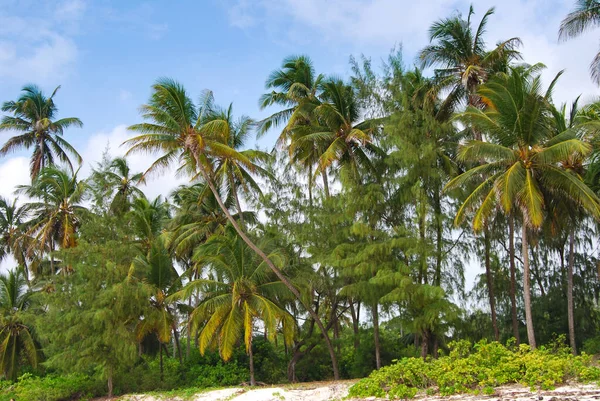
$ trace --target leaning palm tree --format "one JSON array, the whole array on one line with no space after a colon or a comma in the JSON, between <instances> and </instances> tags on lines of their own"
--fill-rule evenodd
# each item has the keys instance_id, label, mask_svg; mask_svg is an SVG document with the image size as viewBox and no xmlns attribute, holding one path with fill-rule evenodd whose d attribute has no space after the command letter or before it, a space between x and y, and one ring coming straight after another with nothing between
<instances>
[{"instance_id":1,"label":"leaning palm tree","mask_svg":"<svg viewBox=\"0 0 600 401\"><path fill-rule=\"evenodd\" d=\"M128 153L139 152L160 152L161 156L153 163L145 174L163 170L176 163L180 171L184 171L193 177L200 176L208 186L227 219L247 245L257 253L269 267L303 305L322 332L331 357L335 378L340 378L335 351L327 332L319 316L303 298L298 290L284 274L250 238L244 231L227 207L220 194L216 174L216 165L225 158L234 158L251 172L254 168L252 163L246 156L231 148L219 130L204 126L203 107L197 108L187 94L183 86L170 79L161 79L154 85L149 104L142 106L143 117L149 121L131 126L130 130L140 133L124 143L130 146Z\"/></svg>"},{"instance_id":2,"label":"leaning palm tree","mask_svg":"<svg viewBox=\"0 0 600 401\"><path fill-rule=\"evenodd\" d=\"M248 162L240 161L236 154L231 157L223 156L215 167L216 181L229 190L229 196L233 198L237 209L241 224L244 225L244 216L240 200L240 191L247 198L252 195L262 195L261 187L255 180L255 176L268 179L271 175L261 165L271 157L268 153L254 149L243 149L248 138L253 121L248 116L242 116L235 120L233 116L233 106L231 103L228 108L213 107L211 111L207 116L203 126L207 129L218 131L219 136L233 149L246 158ZM252 165L251 170L245 166L249 161ZM205 96L212 96L212 91Z\"/></svg>"},{"instance_id":3,"label":"leaning palm tree","mask_svg":"<svg viewBox=\"0 0 600 401\"><path fill-rule=\"evenodd\" d=\"M21 361L25 357L34 368L38 365L38 352L31 328L25 324L23 316L30 304L32 292L28 288L24 270L16 269L0 276L0 369L5 378L13 381L17 378Z\"/></svg>"},{"instance_id":4,"label":"leaning palm tree","mask_svg":"<svg viewBox=\"0 0 600 401\"><path fill-rule=\"evenodd\" d=\"M576 0L576 4L574 10L570 13L562 20L559 31L559 40L567 40L577 37L589 29L600 26L600 1L596 0ZM596 84L600 84L600 52L596 54L590 66L590 74L593 80Z\"/></svg>"},{"instance_id":5,"label":"leaning palm tree","mask_svg":"<svg viewBox=\"0 0 600 401\"><path fill-rule=\"evenodd\" d=\"M474 14L473 6L471 6L466 20L460 14L449 18L442 19L432 24L429 30L429 36L432 43L424 48L419 55L423 67L437 66L435 73L439 88L451 90L442 108L453 109L457 103L466 100L468 106L482 108L483 104L477 92L477 87L488 80L491 75L497 70L499 64L504 65L509 60L520 57L516 49L521 44L520 39L515 37L500 43L492 50L488 51L483 37L489 17L494 13L494 8L490 8L485 14L476 28L472 24L471 18ZM476 139L481 139L477 132Z\"/></svg>"},{"instance_id":6,"label":"leaning palm tree","mask_svg":"<svg viewBox=\"0 0 600 401\"><path fill-rule=\"evenodd\" d=\"M466 124L472 124L489 138L489 142L473 140L462 147L458 157L464 161L481 161L481 165L471 169L447 183L446 189L463 187L467 183L483 179L467 197L457 212L455 221L458 225L469 212L473 213L473 227L476 232L485 228L497 205L509 216L516 208L522 214L522 254L524 265L524 298L528 340L531 347L536 346L532 315L528 245L528 231L539 230L546 217L547 206L553 197L566 199L578 205L596 218L600 217L599 199L576 173L561 166L563 160L588 154L591 148L570 129L558 135L553 135L551 108L550 102L552 90L560 74L554 79L548 89L543 93L539 71L542 65L527 67L512 67L508 73L499 74L478 90L478 94L488 105L485 111L472 106L457 117Z\"/></svg>"},{"instance_id":7,"label":"leaning palm tree","mask_svg":"<svg viewBox=\"0 0 600 401\"><path fill-rule=\"evenodd\" d=\"M23 86L21 97L16 101L10 101L3 103L1 110L12 114L3 117L0 123L0 131L15 131L21 133L9 139L0 150L0 155L5 155L23 148L34 148L30 161L30 175L33 180L44 167L54 165L56 159L65 164L73 171L73 166L69 156L74 157L78 164L81 164L82 158L75 149L62 137L66 129L72 126L77 127L82 127L82 123L78 118L68 117L70 118L55 119L58 111L53 99L60 86L55 89L50 97L46 97L38 87L34 85Z\"/></svg>"},{"instance_id":8,"label":"leaning palm tree","mask_svg":"<svg viewBox=\"0 0 600 401\"><path fill-rule=\"evenodd\" d=\"M271 270L237 234L230 226L225 235L212 237L195 251L194 259L211 271L207 278L196 279L188 283L183 290L174 295L174 299L191 297L199 288L202 295L200 302L190 315L192 331L199 332L199 344L202 355L207 349L218 347L222 358L226 361L230 359L239 340L244 339L246 351L249 356L250 382L252 386L256 385L252 347L253 332L257 321L262 321L267 337L272 340L276 338L278 327L282 331L284 340L288 346L292 343L295 331L295 320L281 303L289 299L289 293L284 283L278 280ZM286 259L276 250L267 255L270 260L283 270ZM269 244L260 244L267 249Z\"/></svg>"},{"instance_id":9,"label":"leaning palm tree","mask_svg":"<svg viewBox=\"0 0 600 401\"><path fill-rule=\"evenodd\" d=\"M84 182L78 180L77 173L73 174L66 170L53 167L45 167L30 185L19 186L17 191L26 195L33 200L28 205L33 217L28 233L33 239L30 252L37 252L50 251L50 266L53 275L55 271L53 252L59 247L64 249L76 247L77 243L77 231L87 210L82 204L86 186ZM63 273L67 273L67 269L63 269Z\"/></svg>"}]
</instances>

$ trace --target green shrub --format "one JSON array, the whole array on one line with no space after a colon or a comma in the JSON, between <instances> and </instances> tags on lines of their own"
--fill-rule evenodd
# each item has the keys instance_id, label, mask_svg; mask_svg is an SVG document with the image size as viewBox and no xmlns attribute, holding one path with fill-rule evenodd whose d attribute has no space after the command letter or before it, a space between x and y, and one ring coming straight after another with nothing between
<instances>
[{"instance_id":1,"label":"green shrub","mask_svg":"<svg viewBox=\"0 0 600 401\"><path fill-rule=\"evenodd\" d=\"M600 380L600 368L592 365L592 358L585 353L579 356L573 356L564 344L564 337L559 337L547 346L533 351L526 344L514 349L510 342L507 347L497 342L481 341L472 346L464 341L449 343L450 354L435 360L424 361L420 358L404 358L377 371L372 372L370 376L357 382L349 391L350 397L368 397L411 398L415 396L418 389L427 389L429 393L433 393L432 388L444 396L461 393L472 392L492 394L495 386L513 383L518 383L534 388L550 389L569 380L585 382Z\"/></svg>"},{"instance_id":2,"label":"green shrub","mask_svg":"<svg viewBox=\"0 0 600 401\"><path fill-rule=\"evenodd\" d=\"M57 401L71 399L83 399L98 395L105 391L103 387L103 383L83 374L73 374L61 376L55 375L50 375L42 377L38 377L27 373L20 377L16 383L10 384L3 382L2 388L0 396L0 401L7 401L13 398L18 400L39 401Z\"/></svg>"}]
</instances>

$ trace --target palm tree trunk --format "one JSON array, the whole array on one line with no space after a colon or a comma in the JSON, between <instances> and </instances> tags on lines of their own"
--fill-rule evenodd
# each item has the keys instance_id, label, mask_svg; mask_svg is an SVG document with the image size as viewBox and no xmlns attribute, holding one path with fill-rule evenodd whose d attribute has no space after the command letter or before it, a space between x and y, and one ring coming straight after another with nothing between
<instances>
[{"instance_id":1,"label":"palm tree trunk","mask_svg":"<svg viewBox=\"0 0 600 401\"><path fill-rule=\"evenodd\" d=\"M379 323L378 305L376 302L373 308L373 323L374 335L375 351L376 369L380 369L381 367L380 346Z\"/></svg>"},{"instance_id":2,"label":"palm tree trunk","mask_svg":"<svg viewBox=\"0 0 600 401\"><path fill-rule=\"evenodd\" d=\"M177 350L177 354L180 364L183 364L183 361L181 349L179 338L179 333L177 329L174 326L173 331L175 349Z\"/></svg>"},{"instance_id":3,"label":"palm tree trunk","mask_svg":"<svg viewBox=\"0 0 600 401\"><path fill-rule=\"evenodd\" d=\"M245 225L243 215L243 213L239 199L238 193L234 183L232 182L230 183L231 187L231 191L232 190L239 216L241 226L244 227Z\"/></svg>"},{"instance_id":4,"label":"palm tree trunk","mask_svg":"<svg viewBox=\"0 0 600 401\"><path fill-rule=\"evenodd\" d=\"M256 386L255 375L252 345L252 336L250 336L250 342L248 350L249 360L250 380L250 385L252 386Z\"/></svg>"},{"instance_id":5,"label":"palm tree trunk","mask_svg":"<svg viewBox=\"0 0 600 401\"><path fill-rule=\"evenodd\" d=\"M309 304L305 303L298 290L292 284L286 276L273 263L267 256L245 233L231 214L223 202L213 181L206 171L202 164L198 163L200 172L205 180L208 184L220 207L235 230L242 239L267 265L292 293L303 306L314 320L322 333L329 351L335 380L339 380L340 377L337 359L333 345L327 331L318 315Z\"/></svg>"},{"instance_id":6,"label":"palm tree trunk","mask_svg":"<svg viewBox=\"0 0 600 401\"><path fill-rule=\"evenodd\" d=\"M426 236L426 209L425 200L421 199L420 211L419 216L419 235L420 239L421 259L421 265L419 275L419 283L421 283L421 279L423 284L428 284L427 270L427 254L425 250Z\"/></svg>"},{"instance_id":7,"label":"palm tree trunk","mask_svg":"<svg viewBox=\"0 0 600 401\"><path fill-rule=\"evenodd\" d=\"M529 261L528 247L527 228L524 221L522 229L522 253L524 269L524 277L523 282L525 311L527 331L529 345L532 349L536 348L535 336L533 324L531 297L531 289Z\"/></svg>"},{"instance_id":8,"label":"palm tree trunk","mask_svg":"<svg viewBox=\"0 0 600 401\"><path fill-rule=\"evenodd\" d=\"M54 249L54 240L51 236L50 238L50 262L51 270L51 274L53 277L55 273L54 258L54 253L53 255Z\"/></svg>"},{"instance_id":9,"label":"palm tree trunk","mask_svg":"<svg viewBox=\"0 0 600 401\"><path fill-rule=\"evenodd\" d=\"M160 381L163 382L164 380L163 361L163 346L161 342L159 342L159 349L160 367Z\"/></svg>"},{"instance_id":10,"label":"palm tree trunk","mask_svg":"<svg viewBox=\"0 0 600 401\"><path fill-rule=\"evenodd\" d=\"M509 217L509 248L510 270L510 290L511 310L512 320L513 336L515 337L517 346L520 344L520 339L517 315L516 298L516 271L515 260L514 237L514 216L511 214Z\"/></svg>"},{"instance_id":11,"label":"palm tree trunk","mask_svg":"<svg viewBox=\"0 0 600 401\"><path fill-rule=\"evenodd\" d=\"M108 395L109 398L113 396L113 371L112 366L109 366L108 368L107 377L108 375L107 379Z\"/></svg>"},{"instance_id":12,"label":"palm tree trunk","mask_svg":"<svg viewBox=\"0 0 600 401\"><path fill-rule=\"evenodd\" d=\"M443 232L442 219L441 202L440 198L439 189L436 187L434 195L434 200L436 227L436 267L434 277L434 286L441 286L441 273L443 254Z\"/></svg>"},{"instance_id":13,"label":"palm tree trunk","mask_svg":"<svg viewBox=\"0 0 600 401\"><path fill-rule=\"evenodd\" d=\"M495 341L499 341L499 332L498 328L496 312L495 303L495 298L491 268L490 254L491 242L489 236L489 230L486 226L484 234L485 258L486 279L488 290L488 294L490 306L492 323L494 334Z\"/></svg>"},{"instance_id":14,"label":"palm tree trunk","mask_svg":"<svg viewBox=\"0 0 600 401\"><path fill-rule=\"evenodd\" d=\"M326 170L323 170L321 174L322 174L322 177L326 199L328 199L330 198L330 194L328 180L327 174Z\"/></svg>"},{"instance_id":15,"label":"palm tree trunk","mask_svg":"<svg viewBox=\"0 0 600 401\"><path fill-rule=\"evenodd\" d=\"M577 351L576 350L575 334L574 315L573 290L573 281L574 259L574 238L575 234L574 232L574 228L571 228L569 243L569 260L568 267L567 290L568 318L568 322L569 336L570 344L573 355L576 355Z\"/></svg>"}]
</instances>

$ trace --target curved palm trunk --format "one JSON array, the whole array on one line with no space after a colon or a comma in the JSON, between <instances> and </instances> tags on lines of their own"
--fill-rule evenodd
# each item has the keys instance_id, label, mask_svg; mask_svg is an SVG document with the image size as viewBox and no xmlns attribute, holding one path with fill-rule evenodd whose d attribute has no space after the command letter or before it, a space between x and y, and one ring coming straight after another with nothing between
<instances>
[{"instance_id":1,"label":"curved palm trunk","mask_svg":"<svg viewBox=\"0 0 600 401\"><path fill-rule=\"evenodd\" d=\"M491 268L490 254L491 242L489 236L489 231L487 227L486 227L484 235L485 249L485 261L486 279L488 290L488 294L490 306L492 323L494 334L495 341L499 341L499 332L498 328L496 312L495 303L495 298Z\"/></svg>"},{"instance_id":2,"label":"curved palm trunk","mask_svg":"<svg viewBox=\"0 0 600 401\"><path fill-rule=\"evenodd\" d=\"M569 259L568 268L567 291L568 317L568 322L569 336L570 344L573 355L577 354L576 347L575 335L574 314L573 289L573 281L574 259L574 228L571 228L569 243Z\"/></svg>"},{"instance_id":3,"label":"curved palm trunk","mask_svg":"<svg viewBox=\"0 0 600 401\"><path fill-rule=\"evenodd\" d=\"M510 291L511 309L512 321L513 335L516 340L516 344L519 345L520 343L520 339L517 315L516 300L516 271L515 260L514 237L514 216L511 214L509 217L509 248L510 270Z\"/></svg>"},{"instance_id":4,"label":"curved palm trunk","mask_svg":"<svg viewBox=\"0 0 600 401\"><path fill-rule=\"evenodd\" d=\"M307 304L303 300L299 292L282 272L273 263L261 249L247 236L233 217L223 202L213 181L202 164L198 163L200 172L212 191L220 207L235 230L242 239L267 265L292 293L295 297L305 308L311 317L312 317L322 333L329 351L335 380L339 380L340 376L338 366L337 359L333 345L326 329L317 313Z\"/></svg>"},{"instance_id":5,"label":"curved palm trunk","mask_svg":"<svg viewBox=\"0 0 600 401\"><path fill-rule=\"evenodd\" d=\"M241 226L244 227L245 225L243 214L238 194L237 189L235 186L235 184L232 179L232 182L230 183L236 205L238 212Z\"/></svg>"},{"instance_id":6,"label":"curved palm trunk","mask_svg":"<svg viewBox=\"0 0 600 401\"><path fill-rule=\"evenodd\" d=\"M529 261L528 247L527 230L526 224L524 222L522 229L522 252L524 268L524 277L523 282L525 311L527 331L529 345L532 349L536 348L535 336L533 324L533 320L531 306L531 289Z\"/></svg>"}]
</instances>

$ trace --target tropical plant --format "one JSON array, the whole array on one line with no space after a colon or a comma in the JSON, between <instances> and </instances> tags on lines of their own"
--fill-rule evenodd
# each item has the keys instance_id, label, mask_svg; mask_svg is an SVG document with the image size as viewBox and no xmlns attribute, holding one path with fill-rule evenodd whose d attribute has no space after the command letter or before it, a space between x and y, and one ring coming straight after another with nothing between
<instances>
[{"instance_id":1,"label":"tropical plant","mask_svg":"<svg viewBox=\"0 0 600 401\"><path fill-rule=\"evenodd\" d=\"M209 112L204 107L196 108L181 85L169 79L161 79L154 85L149 104L141 107L145 118L152 122L137 124L129 128L141 134L124 142L131 147L127 153L138 152L159 151L163 154L152 164L147 173L165 168L178 161L180 171L187 171L193 177L200 176L209 187L221 209L238 234L250 248L254 250L305 307L322 332L330 353L335 379L340 377L334 348L320 317L310 306L305 303L299 291L256 244L247 236L228 209L220 195L216 179L215 164L224 157L235 158L252 172L253 165L246 157L230 147L227 141L219 135L222 131L215 129L214 125L203 126L203 113Z\"/></svg>"},{"instance_id":2,"label":"tropical plant","mask_svg":"<svg viewBox=\"0 0 600 401\"><path fill-rule=\"evenodd\" d=\"M482 180L466 198L456 215L455 222L460 224L469 212L473 212L473 230L479 231L485 228L497 205L509 216L515 209L520 211L523 219L522 230L522 254L524 266L524 292L526 319L529 344L534 349L536 345L531 308L531 297L528 240L529 231L538 230L544 221L546 208L553 197L564 198L579 205L595 217L600 217L599 199L585 184L580 177L569 170L561 168L560 163L570 157L589 154L590 146L577 138L574 132L568 130L556 136L552 136L551 115L551 98L552 90L560 74L554 79L546 91L542 92L540 72L541 65L529 67L512 67L508 73L499 74L480 87L478 94L488 105L485 111L472 106L458 116L461 120L479 129L489 137L489 142L473 140L462 146L458 157L464 161L481 160L481 165L468 170L448 183L447 189L462 187L469 182Z\"/></svg>"},{"instance_id":3,"label":"tropical plant","mask_svg":"<svg viewBox=\"0 0 600 401\"><path fill-rule=\"evenodd\" d=\"M56 160L65 163L73 172L73 166L69 154L81 165L82 159L78 152L63 138L64 131L70 127L83 127L82 122L77 118L72 117L55 120L58 110L53 99L60 86L55 89L49 98L35 85L28 85L22 88L23 95L16 101L10 101L3 103L1 110L12 114L3 117L0 123L0 131L16 131L21 133L9 139L0 150L0 155L5 155L23 148L34 148L30 161L30 173L32 180L46 167L54 165Z\"/></svg>"},{"instance_id":4,"label":"tropical plant","mask_svg":"<svg viewBox=\"0 0 600 401\"><path fill-rule=\"evenodd\" d=\"M45 167L36 177L31 184L18 187L18 192L22 193L33 200L28 204L33 218L28 233L33 239L31 246L40 251L49 250L51 259L51 273L54 274L55 270L53 252L58 248L71 248L77 246L77 231L87 210L82 204L85 195L86 183L77 179L77 173L72 174L66 170L53 167ZM63 270L63 274L67 272L68 268Z\"/></svg>"},{"instance_id":5,"label":"tropical plant","mask_svg":"<svg viewBox=\"0 0 600 401\"><path fill-rule=\"evenodd\" d=\"M488 51L483 37L489 17L494 13L494 8L490 8L484 15L476 28L472 24L471 18L475 13L472 4L466 20L459 14L449 18L442 19L432 24L429 30L430 45L426 46L419 54L423 67L438 66L435 72L438 88L451 90L441 108L452 111L457 103L465 100L468 106L481 108L485 105L477 93L477 87L488 80L499 68L503 70L510 60L520 57L516 49L521 43L520 39L515 37L500 43L492 50ZM481 140L480 134L475 133L475 138Z\"/></svg>"},{"instance_id":6,"label":"tropical plant","mask_svg":"<svg viewBox=\"0 0 600 401\"><path fill-rule=\"evenodd\" d=\"M224 236L214 236L196 250L195 257L196 261L211 270L207 277L191 281L172 298L186 298L191 296L199 289L202 295L199 303L191 314L192 331L199 332L199 344L202 355L207 349L218 346L221 356L225 361L229 360L238 341L243 337L250 364L250 385L255 386L252 340L256 321L261 320L268 338L274 340L280 327L285 342L289 345L293 340L295 329L295 320L282 304L291 297L285 285L274 275L270 269L230 226ZM285 268L286 261L282 254L275 250L267 257L281 269ZM269 248L268 244L261 244L263 249Z\"/></svg>"},{"instance_id":7,"label":"tropical plant","mask_svg":"<svg viewBox=\"0 0 600 401\"><path fill-rule=\"evenodd\" d=\"M26 233L29 220L29 209L28 205L18 205L16 197L11 203L7 198L0 197L0 261L4 260L8 255L12 255L18 264L24 268L25 279L28 279L28 261L30 260L28 251L29 243L29 238Z\"/></svg>"},{"instance_id":8,"label":"tropical plant","mask_svg":"<svg viewBox=\"0 0 600 401\"><path fill-rule=\"evenodd\" d=\"M559 40L568 40L579 36L589 29L600 25L600 1L596 0L576 0L575 8L562 20L559 31ZM600 84L600 52L596 54L590 66L590 74L593 80L596 84Z\"/></svg>"},{"instance_id":9,"label":"tropical plant","mask_svg":"<svg viewBox=\"0 0 600 401\"><path fill-rule=\"evenodd\" d=\"M40 358L32 327L26 323L25 315L31 303L32 292L28 286L25 272L18 268L0 276L0 369L5 378L12 381L16 380L23 360L26 359L35 369Z\"/></svg>"}]
</instances>

